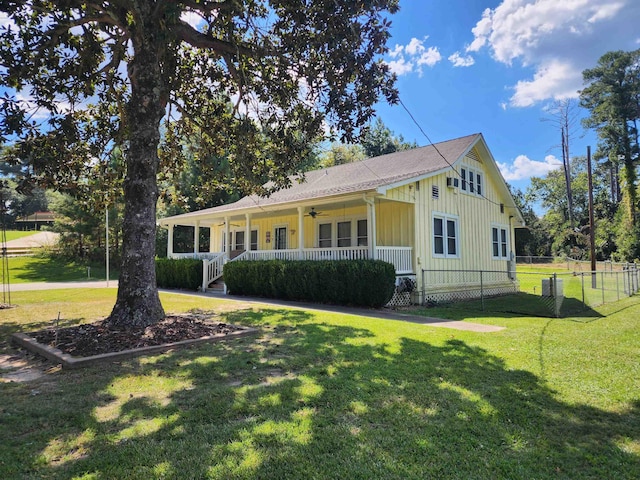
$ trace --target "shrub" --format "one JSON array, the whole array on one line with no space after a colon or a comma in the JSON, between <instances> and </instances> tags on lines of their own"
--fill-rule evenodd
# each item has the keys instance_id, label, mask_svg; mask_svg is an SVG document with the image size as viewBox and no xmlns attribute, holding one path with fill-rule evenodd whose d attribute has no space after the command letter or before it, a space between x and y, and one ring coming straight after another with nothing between
<instances>
[{"instance_id":1,"label":"shrub","mask_svg":"<svg viewBox=\"0 0 640 480\"><path fill-rule=\"evenodd\" d=\"M270 261L237 261L224 264L224 279L229 292L234 294L303 301L370 307L381 307L389 301L393 294L395 286L395 270L392 264L377 260L300 261L268 260Z\"/></svg>"},{"instance_id":2,"label":"shrub","mask_svg":"<svg viewBox=\"0 0 640 480\"><path fill-rule=\"evenodd\" d=\"M156 276L158 288L179 288L192 290L196 290L202 285L202 275L203 261L195 259L172 259L162 258L156 260Z\"/></svg>"}]
</instances>

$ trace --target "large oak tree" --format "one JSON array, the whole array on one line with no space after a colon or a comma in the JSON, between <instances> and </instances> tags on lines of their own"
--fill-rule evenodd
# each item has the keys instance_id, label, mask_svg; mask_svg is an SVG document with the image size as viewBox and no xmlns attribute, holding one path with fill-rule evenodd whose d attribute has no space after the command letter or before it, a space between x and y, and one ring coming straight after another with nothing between
<instances>
[{"instance_id":1,"label":"large oak tree","mask_svg":"<svg viewBox=\"0 0 640 480\"><path fill-rule=\"evenodd\" d=\"M165 152L164 159L179 151L180 136L199 131L212 154L226 155L235 166L235 174L250 185L253 180L269 178L276 189L287 185L287 175L296 171L296 159L306 155L312 143L330 126L347 142L353 142L374 113L373 106L382 97L391 102L396 100L395 80L379 57L386 51L389 23L385 16L397 10L397 0L121 0L99 1L71 0L0 1L0 86L5 88L0 109L0 140L13 145L13 159L22 163L25 176L46 185L69 190L83 188L82 175L91 164L107 160L111 149L117 146L124 150L126 169L124 185L125 211L123 223L122 263L117 300L108 322L113 326L148 325L164 317L155 282L154 253L159 148Z\"/></svg>"}]
</instances>

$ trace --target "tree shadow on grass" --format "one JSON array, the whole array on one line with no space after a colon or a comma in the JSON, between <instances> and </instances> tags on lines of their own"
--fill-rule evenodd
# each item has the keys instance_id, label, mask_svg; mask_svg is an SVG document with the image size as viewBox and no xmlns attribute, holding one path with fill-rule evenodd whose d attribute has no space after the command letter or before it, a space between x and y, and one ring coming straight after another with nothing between
<instances>
[{"instance_id":1,"label":"tree shadow on grass","mask_svg":"<svg viewBox=\"0 0 640 480\"><path fill-rule=\"evenodd\" d=\"M0 436L3 453L0 473L5 479L45 476L49 478L119 478L322 479L523 478L640 478L640 403L636 402L626 411L614 413L587 406L563 404L539 378L529 372L510 369L501 359L480 348L452 338L438 345L406 337L387 336L384 343L367 328L323 322L323 313L273 309L230 313L224 317L228 322L262 327L262 336L197 347L116 365L98 367L81 372L63 372L57 392L64 401L60 403L13 390L10 398L23 400L1 413L23 418L23 425L10 423Z\"/></svg>"},{"instance_id":2,"label":"tree shadow on grass","mask_svg":"<svg viewBox=\"0 0 640 480\"><path fill-rule=\"evenodd\" d=\"M463 302L449 303L416 310L417 314L455 320L464 320L470 317L481 318L512 318L513 316L544 317L554 318L556 316L554 298L520 292L515 294L489 298L483 300L470 300ZM605 317L600 313L589 306L584 305L580 300L566 296L561 302L560 317L575 316L592 319Z\"/></svg>"}]
</instances>

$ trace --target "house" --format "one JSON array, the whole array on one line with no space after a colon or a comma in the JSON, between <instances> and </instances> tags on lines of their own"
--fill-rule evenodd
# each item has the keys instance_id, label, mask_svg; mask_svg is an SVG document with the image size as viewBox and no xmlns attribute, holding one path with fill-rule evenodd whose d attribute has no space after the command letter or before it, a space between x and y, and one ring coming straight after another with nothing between
<instances>
[{"instance_id":1,"label":"house","mask_svg":"<svg viewBox=\"0 0 640 480\"><path fill-rule=\"evenodd\" d=\"M290 187L276 192L267 198L251 195L231 204L161 219L158 225L168 229L168 257L202 257L205 263L203 284L205 288L222 275L222 267L225 261L247 261L263 259L304 259L309 260L374 258L393 263L398 276L413 276L418 286L413 301L425 301L429 293L428 285L437 275L425 275L424 271L435 272L489 271L505 273L497 279L484 279L486 289L493 282L498 289L515 284L508 273L514 254L514 229L525 224L482 134L475 134L431 145L305 173L304 181L293 180ZM173 253L173 228L188 225L197 229L210 228L210 253L200 253L196 234L193 253ZM468 276L459 280L447 281L445 290L468 290L479 281ZM436 280L441 288L444 281Z\"/></svg>"}]
</instances>

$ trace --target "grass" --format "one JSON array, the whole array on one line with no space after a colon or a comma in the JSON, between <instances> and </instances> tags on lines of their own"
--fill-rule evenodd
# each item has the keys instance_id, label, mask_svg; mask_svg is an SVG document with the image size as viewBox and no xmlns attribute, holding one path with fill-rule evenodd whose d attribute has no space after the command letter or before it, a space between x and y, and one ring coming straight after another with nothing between
<instances>
[{"instance_id":1,"label":"grass","mask_svg":"<svg viewBox=\"0 0 640 480\"><path fill-rule=\"evenodd\" d=\"M84 262L71 262L60 259L41 256L19 256L19 257L8 257L9 271L9 279L11 283L50 282L84 281L91 280L104 280L106 276L105 264L91 264ZM110 269L110 278L115 279L118 277L112 266ZM90 272L86 269L90 266Z\"/></svg>"},{"instance_id":2,"label":"grass","mask_svg":"<svg viewBox=\"0 0 640 480\"><path fill-rule=\"evenodd\" d=\"M465 310L464 305L446 311L450 318L506 326L504 331L487 334L452 330L409 323L301 309L250 305L199 297L162 294L166 311L184 311L194 308L215 311L224 321L259 327L262 335L75 371L53 370L41 380L24 383L0 383L0 478L154 479L167 478L254 479L407 479L446 478L477 479L640 478L640 372L638 368L640 299L633 297L598 309L599 316L562 319L486 315ZM115 289L16 292L13 301L20 307L0 312L0 353L12 352L6 341L8 333L50 325L60 312L63 324L85 322L108 313L115 299Z\"/></svg>"}]
</instances>

